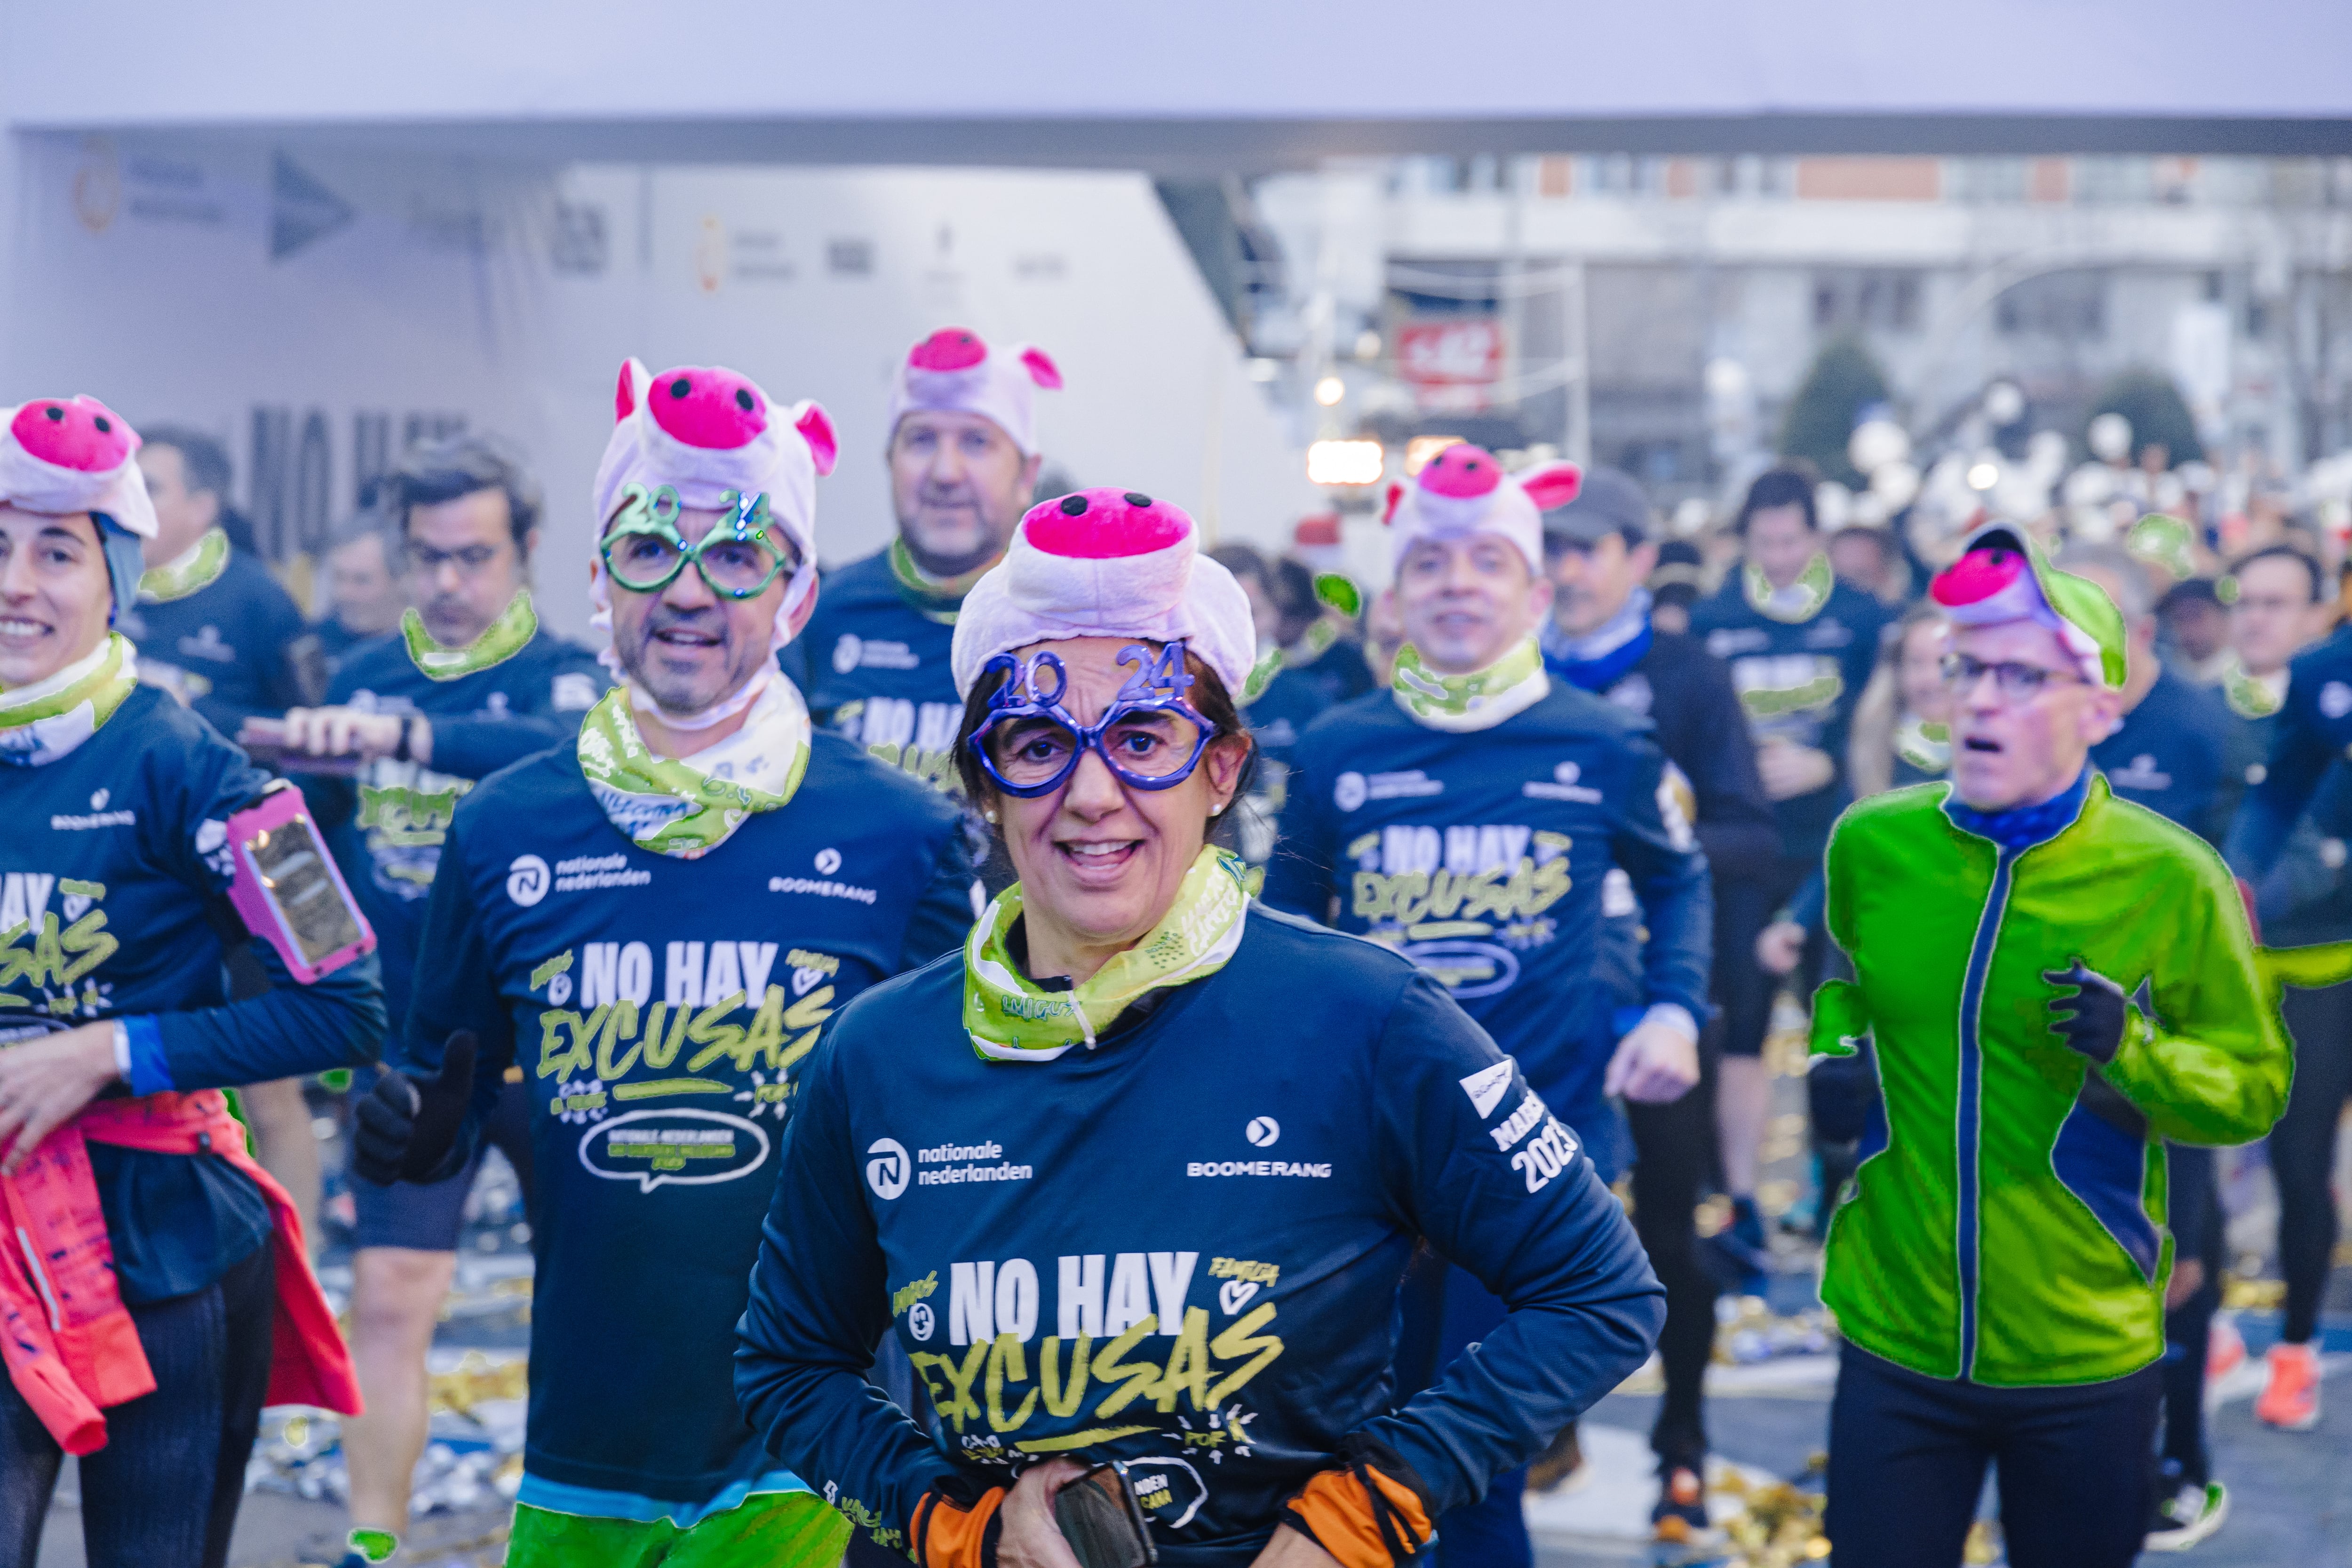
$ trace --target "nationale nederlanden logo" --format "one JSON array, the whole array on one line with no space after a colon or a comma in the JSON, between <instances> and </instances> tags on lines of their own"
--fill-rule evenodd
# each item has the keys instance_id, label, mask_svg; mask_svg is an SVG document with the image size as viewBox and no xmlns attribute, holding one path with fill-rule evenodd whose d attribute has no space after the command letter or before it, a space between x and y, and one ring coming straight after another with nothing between
<instances>
[{"instance_id":1,"label":"nationale nederlanden logo","mask_svg":"<svg viewBox=\"0 0 2352 1568\"><path fill-rule=\"evenodd\" d=\"M866 1173L871 1189L885 1201L892 1200L902 1194L911 1180L912 1163L905 1147L895 1139L883 1138L869 1145Z\"/></svg>"}]
</instances>

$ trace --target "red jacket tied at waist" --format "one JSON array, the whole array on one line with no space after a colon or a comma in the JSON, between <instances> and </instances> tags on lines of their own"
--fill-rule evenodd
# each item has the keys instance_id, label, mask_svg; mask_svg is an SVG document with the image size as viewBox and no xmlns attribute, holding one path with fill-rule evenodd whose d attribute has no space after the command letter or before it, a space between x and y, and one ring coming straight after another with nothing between
<instances>
[{"instance_id":1,"label":"red jacket tied at waist","mask_svg":"<svg viewBox=\"0 0 2352 1568\"><path fill-rule=\"evenodd\" d=\"M14 1176L0 1178L7 1235L0 1237L0 1352L12 1382L61 1447L77 1456L95 1451L107 1441L103 1409L154 1391L154 1379L116 1284L111 1250L85 1143L91 1141L155 1152L221 1155L254 1181L272 1209L275 1298L269 1404L304 1404L351 1415L362 1409L352 1361L309 1262L299 1215L285 1190L247 1153L244 1129L230 1114L219 1089L95 1102L45 1139Z\"/></svg>"}]
</instances>

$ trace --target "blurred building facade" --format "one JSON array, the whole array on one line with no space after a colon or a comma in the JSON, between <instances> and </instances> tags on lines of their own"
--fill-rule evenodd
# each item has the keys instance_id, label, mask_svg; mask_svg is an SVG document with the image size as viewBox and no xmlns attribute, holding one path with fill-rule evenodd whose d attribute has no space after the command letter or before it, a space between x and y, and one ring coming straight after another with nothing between
<instances>
[{"instance_id":1,"label":"blurred building facade","mask_svg":"<svg viewBox=\"0 0 2352 1568\"><path fill-rule=\"evenodd\" d=\"M1967 416L1993 381L2012 382L2027 398L2021 427L2079 432L2101 385L2118 372L2150 368L2173 376L2216 460L2289 469L2352 444L2352 159L2100 156L1987 158L1561 155L1402 158L1340 163L1225 187L1233 230L1225 300L1299 439L1442 431L1506 448L1550 446L1629 468L1670 500L1735 481L1775 442L1790 396L1824 343L1858 339L1885 371L1895 419L1928 439Z\"/></svg>"}]
</instances>

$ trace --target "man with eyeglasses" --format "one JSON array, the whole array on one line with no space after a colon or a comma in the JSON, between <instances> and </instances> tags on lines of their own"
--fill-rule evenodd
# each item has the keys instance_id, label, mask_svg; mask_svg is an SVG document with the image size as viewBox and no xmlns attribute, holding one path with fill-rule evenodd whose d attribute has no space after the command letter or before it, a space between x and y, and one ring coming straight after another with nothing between
<instances>
[{"instance_id":1,"label":"man with eyeglasses","mask_svg":"<svg viewBox=\"0 0 2352 1568\"><path fill-rule=\"evenodd\" d=\"M912 347L893 375L885 454L898 534L884 551L825 572L822 601L804 635L786 655L786 670L803 688L814 720L858 742L875 755L944 791L961 790L951 756L961 710L949 669L949 649L961 600L982 574L998 563L1031 500L1043 461L1035 428L1034 393L1061 387L1061 373L1045 351L1026 344L992 344L967 329L943 328Z\"/></svg>"},{"instance_id":2,"label":"man with eyeglasses","mask_svg":"<svg viewBox=\"0 0 2352 1568\"><path fill-rule=\"evenodd\" d=\"M1958 1564L1989 1463L1997 1466L2009 1560L2021 1567L2120 1568L2137 1556L2150 1517L2165 1290L2173 1258L2166 1236L2160 1141L2233 1144L2262 1135L2282 1108L2291 1065L2274 1008L2266 1002L2242 901L2220 860L2189 831L2116 798L2089 756L2116 722L2127 674L2124 617L2096 584L2049 565L2022 531L1999 524L1980 531L1930 589L1956 626L1944 669L1953 693L1951 782L1881 794L1842 814L1826 850L1827 926L1857 975L1824 984L1815 997L1814 1049L1843 1056L1870 1036L1885 1100L1827 1246L1822 1292L1845 1336L1831 1426L1828 1532L1843 1566Z\"/></svg>"},{"instance_id":3,"label":"man with eyeglasses","mask_svg":"<svg viewBox=\"0 0 2352 1568\"><path fill-rule=\"evenodd\" d=\"M732 1388L733 1351L802 1062L833 1011L877 981L956 948L978 908L959 811L949 800L813 723L775 656L804 627L814 597L815 479L833 466L834 433L821 408L778 406L751 380L721 367L680 366L654 376L634 360L622 370L617 420L593 491L600 537L589 593L619 684L593 705L575 740L485 781L458 805L430 896L404 1034L357 1118L354 1165L373 1179L434 1182L466 1163L509 1074L524 1079L542 1196L531 1226L535 1274L528 1426L509 1568L659 1563L833 1568L849 1534L845 1521L770 1455L744 1422Z\"/></svg>"},{"instance_id":4,"label":"man with eyeglasses","mask_svg":"<svg viewBox=\"0 0 2352 1568\"><path fill-rule=\"evenodd\" d=\"M355 649L331 686L329 707L289 711L282 741L285 765L302 767L304 756L352 770L350 779L315 778L305 783L337 858L380 940L388 1008L395 1032L407 1011L425 911L456 805L484 776L568 739L607 683L594 654L541 627L505 658L446 679L425 672L402 637L383 637ZM352 1339L367 1413L343 1424L353 1540L345 1565L387 1560L407 1525L411 1477L428 1434L425 1356L452 1279L465 1206L480 1163L478 1157L434 1184L388 1184L351 1177L355 1211ZM526 595L541 508L539 486L499 447L477 436L420 444L385 483L404 584L430 637L426 653L471 648L488 660L492 630ZM529 1091L519 1078L502 1089L482 1143L498 1146L514 1167L529 1203L533 1173L527 1132Z\"/></svg>"}]
</instances>

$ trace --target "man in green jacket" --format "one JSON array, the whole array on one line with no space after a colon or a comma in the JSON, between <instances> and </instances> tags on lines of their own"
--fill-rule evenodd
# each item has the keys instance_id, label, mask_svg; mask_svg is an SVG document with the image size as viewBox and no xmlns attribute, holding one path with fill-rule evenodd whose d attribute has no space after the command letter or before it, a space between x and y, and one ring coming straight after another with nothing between
<instances>
[{"instance_id":1,"label":"man in green jacket","mask_svg":"<svg viewBox=\"0 0 2352 1568\"><path fill-rule=\"evenodd\" d=\"M1988 1461L1997 1464L2009 1559L2015 1568L2118 1566L2136 1557L2149 1511L2165 1284L2170 1268L2161 1141L2231 1145L2262 1136L2283 1108L2291 1060L2233 880L2210 847L2151 812L2113 796L2086 757L2116 721L2126 665L2122 616L2096 584L2050 567L2022 531L1998 525L1979 532L1931 591L1956 625L1945 675L1953 693L1951 780L1875 795L1843 813L1827 847L1828 925L1858 977L1825 985L1816 999L1815 1049L1839 1055L1873 1035L1885 1104L1829 1238L1823 1292L1846 1338L1832 1414L1828 1526L1840 1567L1958 1563Z\"/></svg>"}]
</instances>

